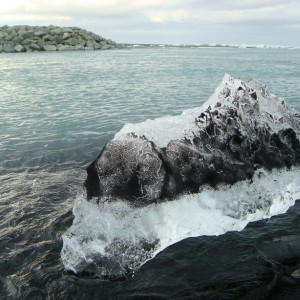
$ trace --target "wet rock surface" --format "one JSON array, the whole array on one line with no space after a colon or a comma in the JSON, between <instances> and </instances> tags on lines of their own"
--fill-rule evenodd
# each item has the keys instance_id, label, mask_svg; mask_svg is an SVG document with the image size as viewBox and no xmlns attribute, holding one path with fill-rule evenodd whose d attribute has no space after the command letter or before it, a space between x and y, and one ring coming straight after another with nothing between
<instances>
[{"instance_id":1,"label":"wet rock surface","mask_svg":"<svg viewBox=\"0 0 300 300\"><path fill-rule=\"evenodd\" d=\"M117 43L109 39L106 39L96 34L80 28L76 27L41 26L29 26L26 25L22 26L4 26L0 27L0 53L43 51L59 51L82 50L101 50L112 49L118 47Z\"/></svg>"}]
</instances>

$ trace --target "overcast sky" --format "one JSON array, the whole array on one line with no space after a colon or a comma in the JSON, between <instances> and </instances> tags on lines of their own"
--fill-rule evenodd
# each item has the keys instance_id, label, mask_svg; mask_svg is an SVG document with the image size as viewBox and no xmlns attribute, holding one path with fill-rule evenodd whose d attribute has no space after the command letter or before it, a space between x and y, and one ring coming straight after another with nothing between
<instances>
[{"instance_id":1,"label":"overcast sky","mask_svg":"<svg viewBox=\"0 0 300 300\"><path fill-rule=\"evenodd\" d=\"M89 30L120 43L161 43L184 44L216 43L227 44L254 44L300 46L300 0L2 0L0 6L0 25L43 25L76 26Z\"/></svg>"}]
</instances>

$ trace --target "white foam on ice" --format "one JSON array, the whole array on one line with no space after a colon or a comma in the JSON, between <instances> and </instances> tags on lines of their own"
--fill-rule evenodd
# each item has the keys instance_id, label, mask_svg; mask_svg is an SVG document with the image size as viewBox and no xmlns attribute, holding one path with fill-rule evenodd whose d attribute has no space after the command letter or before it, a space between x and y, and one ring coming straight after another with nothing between
<instances>
[{"instance_id":1,"label":"white foam on ice","mask_svg":"<svg viewBox=\"0 0 300 300\"><path fill-rule=\"evenodd\" d=\"M73 212L75 218L72 225L63 236L63 247L61 255L65 268L76 273L83 271L88 265L93 265L96 273L104 275L124 275L125 271L129 269L136 270L146 261L167 247L183 239L194 236L209 235L219 235L234 230L240 231L250 222L286 212L289 207L293 205L296 199L300 199L300 171L297 167L291 170L275 170L270 173L259 169L251 181L242 181L230 186L222 186L217 190L205 186L201 192L195 194L183 195L172 201L153 204L143 207L133 207L127 202L117 199L107 201L103 199L98 203L91 201L87 201L85 195L78 195L75 201ZM145 242L153 246L147 248L143 246Z\"/></svg>"}]
</instances>

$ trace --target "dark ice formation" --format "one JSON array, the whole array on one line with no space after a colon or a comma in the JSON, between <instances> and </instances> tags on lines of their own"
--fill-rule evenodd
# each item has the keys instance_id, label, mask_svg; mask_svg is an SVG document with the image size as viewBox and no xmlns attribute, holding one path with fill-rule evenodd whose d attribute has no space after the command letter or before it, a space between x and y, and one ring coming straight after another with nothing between
<instances>
[{"instance_id":1,"label":"dark ice formation","mask_svg":"<svg viewBox=\"0 0 300 300\"><path fill-rule=\"evenodd\" d=\"M253 81L247 82L225 75L223 81L210 98L201 107L185 111L181 115L172 117L165 117L136 124L126 124L113 140L106 144L98 158L86 169L88 174L85 184L89 198L96 196L112 198L119 197L138 204L146 204L181 194L198 192L204 184L216 187L220 184L232 184L241 180L250 179L257 168L264 168L270 170L277 168L289 168L300 163L300 144L299 140L300 126L300 115L288 106L284 100L269 93L264 85Z\"/></svg>"}]
</instances>

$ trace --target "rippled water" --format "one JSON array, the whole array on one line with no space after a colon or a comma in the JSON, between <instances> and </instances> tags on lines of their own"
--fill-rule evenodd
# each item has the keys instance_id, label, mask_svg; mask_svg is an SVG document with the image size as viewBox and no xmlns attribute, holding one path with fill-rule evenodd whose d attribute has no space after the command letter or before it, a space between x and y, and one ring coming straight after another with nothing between
<instances>
[{"instance_id":1,"label":"rippled water","mask_svg":"<svg viewBox=\"0 0 300 300\"><path fill-rule=\"evenodd\" d=\"M53 299L135 297L145 296L189 298L202 297L219 297L224 294L228 298L248 296L255 292L264 296L257 289L265 290L273 284L282 288L276 294L283 296L299 292L299 281L291 282L287 269L298 264L300 216L298 203L286 214L269 220L253 223L240 233L227 233L219 237L203 237L188 239L171 246L143 266L133 279L124 283L79 277L66 273L60 260L61 236L71 225L73 217L71 211L77 194L81 191L87 165L97 157L101 149L126 122L135 122L168 114L178 114L184 109L198 106L205 101L226 73L245 79L255 79L266 84L273 93L286 99L300 111L300 50L274 49L136 49L92 52L1 54L0 59L0 237L0 299ZM238 245L234 251L230 251L232 243ZM272 242L278 248L274 251ZM272 261L280 262L280 266Z\"/></svg>"}]
</instances>

